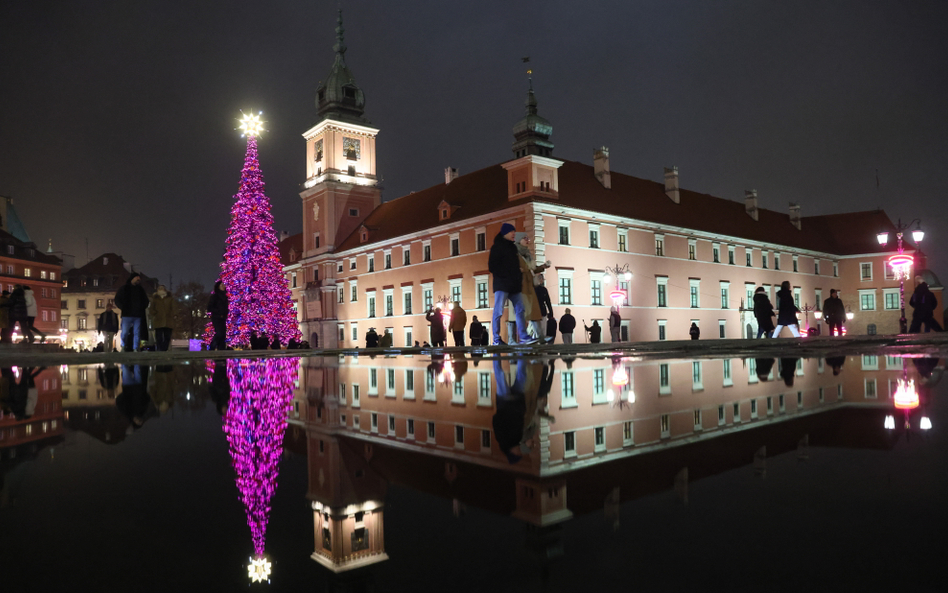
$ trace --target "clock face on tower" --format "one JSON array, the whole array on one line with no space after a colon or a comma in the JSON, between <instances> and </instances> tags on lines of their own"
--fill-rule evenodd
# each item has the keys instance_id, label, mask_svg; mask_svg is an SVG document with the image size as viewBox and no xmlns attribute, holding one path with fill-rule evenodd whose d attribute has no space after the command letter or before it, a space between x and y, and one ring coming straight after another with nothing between
<instances>
[{"instance_id":1,"label":"clock face on tower","mask_svg":"<svg viewBox=\"0 0 948 593\"><path fill-rule=\"evenodd\" d=\"M343 152L346 159L351 160L359 160L361 157L361 143L360 139L347 137L343 137Z\"/></svg>"}]
</instances>

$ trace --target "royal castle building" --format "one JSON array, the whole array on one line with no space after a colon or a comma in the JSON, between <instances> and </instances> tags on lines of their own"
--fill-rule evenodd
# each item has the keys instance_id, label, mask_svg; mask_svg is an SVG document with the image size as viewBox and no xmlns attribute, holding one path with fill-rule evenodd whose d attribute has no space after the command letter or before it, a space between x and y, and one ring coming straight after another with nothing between
<instances>
[{"instance_id":1,"label":"royal castle building","mask_svg":"<svg viewBox=\"0 0 948 593\"><path fill-rule=\"evenodd\" d=\"M393 334L393 346L403 346L429 339L425 310L440 301L458 301L484 324L490 324L493 289L487 263L490 246L505 221L529 235L537 261L553 263L544 278L558 319L568 306L578 321L603 325L613 302L620 304L623 341L687 339L692 322L699 324L702 339L756 336L757 323L748 307L755 288L763 285L773 302L782 281L789 281L799 309L816 308L836 288L853 317L846 325L850 334L898 333L900 312L899 285L886 262L896 249L877 245L876 234L884 229L894 234L895 226L882 210L804 217L798 204L779 211L763 208L757 190L746 190L742 202L685 189L676 166L664 169L657 182L611 171L608 148L595 149L591 164L556 158L550 122L541 116L532 84L527 92L524 116L513 126L512 158L466 175L447 167L444 183L382 203L377 173L376 128L364 115L365 96L346 64L342 23L340 18L332 70L316 92L317 123L305 132L306 177L302 194L303 232L283 251L304 337L318 347L362 347L369 327ZM905 250L916 258L912 276L923 276L941 302L941 284L926 268L924 256L909 239ZM801 320L802 328L819 324L808 311ZM914 286L912 277L905 284L906 309ZM581 324L573 339L584 342Z\"/></svg>"}]
</instances>

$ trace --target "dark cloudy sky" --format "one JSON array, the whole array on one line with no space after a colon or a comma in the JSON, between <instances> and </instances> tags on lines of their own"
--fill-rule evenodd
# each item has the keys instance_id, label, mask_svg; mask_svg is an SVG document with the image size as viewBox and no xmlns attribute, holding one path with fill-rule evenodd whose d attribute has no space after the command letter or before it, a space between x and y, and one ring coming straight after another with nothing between
<instances>
[{"instance_id":1,"label":"dark cloudy sky","mask_svg":"<svg viewBox=\"0 0 948 593\"><path fill-rule=\"evenodd\" d=\"M784 211L790 201L801 203L803 216L884 207L893 219L923 217L933 268L946 280L948 164L948 1L716 0L474 2L345 0L346 58L366 96L366 116L379 128L378 161L386 200L442 182L445 166L457 166L462 174L510 159L511 127L522 116L526 85L522 56L531 56L540 113L554 124L555 157L590 162L595 146L610 146L613 171L660 180L663 166L677 165L685 188L742 201L744 189L757 188L763 207ZM246 144L234 130L241 110L263 110L269 131L260 141L260 158L278 230L301 230L299 193L305 172L303 133L316 122L315 88L332 66L336 3L304 0L243 1L126 0L67 2L7 0L0 4L0 193L12 197L32 239L45 248L47 239L82 263L104 251L119 252L146 274L210 282L216 277Z\"/></svg>"}]
</instances>

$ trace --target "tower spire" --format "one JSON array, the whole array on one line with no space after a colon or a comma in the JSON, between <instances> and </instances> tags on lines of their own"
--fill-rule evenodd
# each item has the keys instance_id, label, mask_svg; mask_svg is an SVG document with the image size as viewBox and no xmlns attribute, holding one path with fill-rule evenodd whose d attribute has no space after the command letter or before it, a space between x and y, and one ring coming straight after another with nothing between
<instances>
[{"instance_id":1,"label":"tower spire","mask_svg":"<svg viewBox=\"0 0 948 593\"><path fill-rule=\"evenodd\" d=\"M370 123L363 117L365 98L361 89L356 83L354 76L346 64L344 55L347 50L344 40L344 28L341 8L339 9L335 31L336 35L336 41L333 47L335 58L331 71L325 82L320 82L317 91L316 105L321 120L330 119L352 123L365 124Z\"/></svg>"},{"instance_id":2,"label":"tower spire","mask_svg":"<svg viewBox=\"0 0 948 593\"><path fill-rule=\"evenodd\" d=\"M526 115L512 128L515 139L512 149L517 158L528 155L552 156L553 144L550 140L552 132L552 126L549 121L538 115L537 101L532 84L532 69L527 69L528 81L528 91L525 103ZM530 58L524 58L524 62L528 62Z\"/></svg>"},{"instance_id":3,"label":"tower spire","mask_svg":"<svg viewBox=\"0 0 948 593\"><path fill-rule=\"evenodd\" d=\"M345 30L343 26L342 10L338 8L337 25L335 29L336 35L336 42L333 49L339 57L344 59L344 55L347 49L344 43L344 32Z\"/></svg>"}]
</instances>

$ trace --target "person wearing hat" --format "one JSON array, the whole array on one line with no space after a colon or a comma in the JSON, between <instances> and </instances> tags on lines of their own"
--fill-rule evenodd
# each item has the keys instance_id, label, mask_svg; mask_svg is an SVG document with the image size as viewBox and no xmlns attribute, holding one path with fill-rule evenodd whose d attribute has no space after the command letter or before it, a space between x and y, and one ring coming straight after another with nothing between
<instances>
[{"instance_id":1,"label":"person wearing hat","mask_svg":"<svg viewBox=\"0 0 948 593\"><path fill-rule=\"evenodd\" d=\"M493 277L494 303L492 321L493 345L504 345L499 333L506 303L509 299L513 305L519 341L522 344L532 344L537 342L536 338L531 338L527 332L521 290L522 292L523 275L520 265L520 257L514 241L516 236L516 229L511 223L504 223L494 240L489 255L488 268Z\"/></svg>"},{"instance_id":2,"label":"person wearing hat","mask_svg":"<svg viewBox=\"0 0 948 593\"><path fill-rule=\"evenodd\" d=\"M114 298L114 302L121 312L121 326L123 351L127 352L139 349L144 335L144 322L149 303L149 298L141 284L141 275L136 272L131 274L126 282L117 292Z\"/></svg>"},{"instance_id":3,"label":"person wearing hat","mask_svg":"<svg viewBox=\"0 0 948 593\"><path fill-rule=\"evenodd\" d=\"M374 327L370 327L365 337L366 348L375 348L379 346L379 337Z\"/></svg>"}]
</instances>

